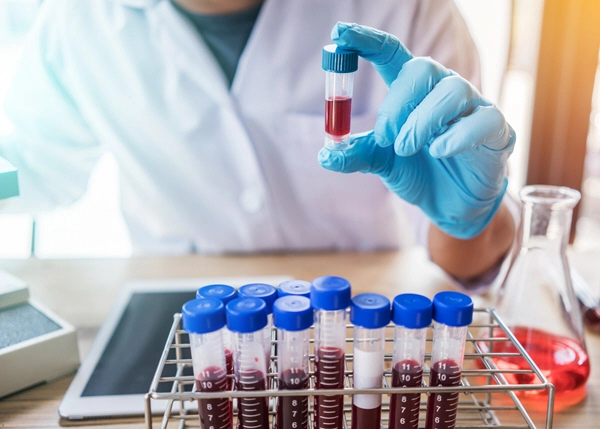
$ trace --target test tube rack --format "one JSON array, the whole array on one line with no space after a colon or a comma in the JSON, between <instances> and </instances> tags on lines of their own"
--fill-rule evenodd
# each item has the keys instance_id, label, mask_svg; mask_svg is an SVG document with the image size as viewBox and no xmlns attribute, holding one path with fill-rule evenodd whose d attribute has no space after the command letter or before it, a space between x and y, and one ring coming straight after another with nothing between
<instances>
[{"instance_id":1,"label":"test tube rack","mask_svg":"<svg viewBox=\"0 0 600 429\"><path fill-rule=\"evenodd\" d=\"M461 393L458 408L456 429L472 428L537 429L536 425L520 399L518 393L534 393L545 390L546 403L538 404L536 408L537 416L544 420L546 429L552 429L555 390L516 339L514 335L491 308L475 309L474 322L469 327L461 386L455 387L428 387L425 382L428 378L431 354L426 352L423 387L415 388L391 388L392 374L393 324L386 328L385 366L382 388L356 389L352 387L352 359L353 325L347 325L347 345L345 367L345 389L314 390L314 357L311 353L311 377L309 390L277 391L276 330L273 329L271 371L268 375L269 389L261 392L252 392L253 397L271 397L270 422L274 422L276 398L282 396L307 396L339 394L345 395L344 414L345 429L350 429L352 394L382 394L382 429L386 429L391 395L395 393L418 393L422 394L419 427L423 427L428 394L455 392ZM246 392L231 391L208 393L194 391L195 380L191 372L192 361L183 356L189 356L189 345L186 332L181 329L181 314L176 315L149 391L145 396L145 418L148 429L154 428L152 400L167 401L160 428L173 427L188 428L201 426L197 412L197 400L226 397L234 399L245 396ZM529 367L524 369L499 369L492 359L500 357L524 358ZM487 352L481 347L499 341L511 341L517 353L499 353ZM536 376L540 382L536 384L509 384L506 379L510 375L526 378ZM498 329L504 330L507 338L492 338L492 332ZM309 415L309 429L313 428L311 403ZM428 332L428 352L431 348L432 333Z\"/></svg>"}]
</instances>

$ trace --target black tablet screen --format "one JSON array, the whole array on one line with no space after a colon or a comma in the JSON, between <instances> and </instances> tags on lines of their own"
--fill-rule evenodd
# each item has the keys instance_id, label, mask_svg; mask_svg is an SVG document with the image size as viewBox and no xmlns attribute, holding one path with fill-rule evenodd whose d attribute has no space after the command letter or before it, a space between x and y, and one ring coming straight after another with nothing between
<instances>
[{"instance_id":1,"label":"black tablet screen","mask_svg":"<svg viewBox=\"0 0 600 429\"><path fill-rule=\"evenodd\" d=\"M173 323L173 314L181 312L183 303L195 298L195 292L146 292L133 294L113 334L87 383L82 396L94 396L140 394L147 393L165 345L166 340ZM162 375L174 377L175 365L167 365ZM168 391L172 385L168 384L159 385L159 391ZM183 349L184 358L190 358L189 349ZM191 369L186 375L192 375ZM167 373L172 368L172 373ZM169 358L175 358L174 354Z\"/></svg>"}]
</instances>

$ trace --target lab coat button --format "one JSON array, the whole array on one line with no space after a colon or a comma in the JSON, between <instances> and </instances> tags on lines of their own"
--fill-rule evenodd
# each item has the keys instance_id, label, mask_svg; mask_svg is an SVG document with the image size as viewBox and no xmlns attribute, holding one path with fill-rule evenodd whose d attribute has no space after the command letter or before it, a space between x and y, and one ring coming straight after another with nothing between
<instances>
[{"instance_id":1,"label":"lab coat button","mask_svg":"<svg viewBox=\"0 0 600 429\"><path fill-rule=\"evenodd\" d=\"M262 208L263 204L263 200L257 192L253 191L246 191L242 193L240 200L241 205L244 211L248 213L255 213L259 212Z\"/></svg>"}]
</instances>

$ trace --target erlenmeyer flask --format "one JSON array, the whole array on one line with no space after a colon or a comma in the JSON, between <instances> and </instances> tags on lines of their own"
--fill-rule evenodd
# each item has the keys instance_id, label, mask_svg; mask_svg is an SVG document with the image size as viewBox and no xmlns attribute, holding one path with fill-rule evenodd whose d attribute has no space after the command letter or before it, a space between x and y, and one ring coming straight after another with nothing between
<instances>
[{"instance_id":1,"label":"erlenmeyer flask","mask_svg":"<svg viewBox=\"0 0 600 429\"><path fill-rule=\"evenodd\" d=\"M520 228L520 241L516 243L515 254L499 293L495 309L546 377L556 387L555 404L556 411L579 402L586 396L585 384L590 372L590 366L583 336L583 324L579 306L572 285L569 266L566 255L573 209L580 200L580 192L569 188L543 185L525 186L519 194L522 201L522 216ZM508 369L523 369L529 367L523 358L506 357L494 359L497 366ZM534 399L530 406L546 407L546 401L541 397L548 394L545 389L520 393L525 398ZM541 382L534 374L507 375L507 382L518 384L532 384ZM493 352L517 352L509 343L494 343Z\"/></svg>"}]
</instances>

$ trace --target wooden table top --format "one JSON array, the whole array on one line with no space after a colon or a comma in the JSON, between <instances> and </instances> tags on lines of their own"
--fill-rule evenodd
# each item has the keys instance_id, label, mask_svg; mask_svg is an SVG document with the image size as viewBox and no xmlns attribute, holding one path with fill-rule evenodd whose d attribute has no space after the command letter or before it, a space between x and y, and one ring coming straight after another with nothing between
<instances>
[{"instance_id":1,"label":"wooden table top","mask_svg":"<svg viewBox=\"0 0 600 429\"><path fill-rule=\"evenodd\" d=\"M423 250L416 248L401 252L314 254L292 254L218 257L210 256L150 257L125 259L79 260L0 260L0 267L28 282L32 299L40 302L76 327L81 357L85 356L97 331L114 301L121 285L128 280L137 279L187 278L202 277L288 275L298 279L310 280L321 275L339 275L352 281L353 293L373 291L392 297L399 293L412 292L433 296L436 292L450 288L451 284L442 271L428 260ZM33 388L0 400L0 428L52 428L74 424L60 420L57 411L58 406L72 378L68 376L54 382ZM593 370L588 381L588 395L583 402L554 415L554 429L585 429L600 428L600 379L598 373L600 366L600 336L587 332L586 340ZM571 256L572 263L589 282L600 282L600 272L597 268L600 252ZM78 427L96 427L100 424L109 429L123 428L136 429L145 427L142 417L138 419L87 421ZM481 297L474 297L475 305L480 308L491 305L493 292ZM538 427L543 427L543 415L530 412Z\"/></svg>"}]
</instances>

